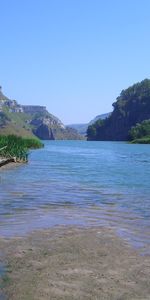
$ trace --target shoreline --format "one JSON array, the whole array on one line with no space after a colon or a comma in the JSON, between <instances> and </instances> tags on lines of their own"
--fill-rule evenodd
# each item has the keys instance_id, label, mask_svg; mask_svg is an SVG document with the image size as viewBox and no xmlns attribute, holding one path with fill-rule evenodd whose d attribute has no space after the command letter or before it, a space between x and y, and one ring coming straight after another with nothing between
<instances>
[{"instance_id":1,"label":"shoreline","mask_svg":"<svg viewBox=\"0 0 150 300\"><path fill-rule=\"evenodd\" d=\"M20 165L22 165L22 163L14 162L15 161L10 161L4 164L1 164L0 162L0 172L2 170L11 169Z\"/></svg>"},{"instance_id":2,"label":"shoreline","mask_svg":"<svg viewBox=\"0 0 150 300\"><path fill-rule=\"evenodd\" d=\"M113 300L120 299L124 300L128 299L137 300L137 299L146 300L150 299L150 256L146 255L142 256L124 240L116 236L113 229L101 227L91 228L85 228L73 226L57 226L53 228L36 231L25 237L17 237L9 239L0 239L1 252L6 256L2 258L7 262L7 270L3 292L8 295L8 299L15 300L41 300L47 300L51 299L62 300L70 300L85 299L89 300L98 299L109 299Z\"/></svg>"},{"instance_id":3,"label":"shoreline","mask_svg":"<svg viewBox=\"0 0 150 300\"><path fill-rule=\"evenodd\" d=\"M14 159L12 158L1 158L0 156L0 168L6 165L11 163L15 163Z\"/></svg>"}]
</instances>

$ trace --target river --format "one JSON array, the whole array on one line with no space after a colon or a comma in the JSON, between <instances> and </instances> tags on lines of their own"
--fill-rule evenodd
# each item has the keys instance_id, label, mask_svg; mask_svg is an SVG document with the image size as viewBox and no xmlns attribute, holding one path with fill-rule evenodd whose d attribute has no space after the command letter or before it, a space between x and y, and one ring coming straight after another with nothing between
<instances>
[{"instance_id":1,"label":"river","mask_svg":"<svg viewBox=\"0 0 150 300\"><path fill-rule=\"evenodd\" d=\"M45 148L30 152L29 163L10 169L0 170L0 236L9 237L19 235L23 235L33 230L45 228L57 225L104 226L110 226L120 235L142 251L149 252L150 243L150 145L134 145L121 142L97 142L75 141L45 141Z\"/></svg>"}]
</instances>

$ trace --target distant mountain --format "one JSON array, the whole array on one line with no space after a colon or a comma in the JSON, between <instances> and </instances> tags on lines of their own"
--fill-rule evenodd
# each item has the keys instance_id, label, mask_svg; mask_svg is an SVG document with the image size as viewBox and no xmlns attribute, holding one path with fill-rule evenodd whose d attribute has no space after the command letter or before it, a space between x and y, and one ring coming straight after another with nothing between
<instances>
[{"instance_id":1,"label":"distant mountain","mask_svg":"<svg viewBox=\"0 0 150 300\"><path fill-rule=\"evenodd\" d=\"M15 134L23 136L36 136L40 138L40 139L53 140L57 139L61 140L66 139L82 139L82 138L77 131L71 128L65 126L58 118L51 114L47 111L45 106L41 106L23 105L18 104L16 100L12 100L7 97L2 93L2 90L0 86L0 134Z\"/></svg>"},{"instance_id":2,"label":"distant mountain","mask_svg":"<svg viewBox=\"0 0 150 300\"><path fill-rule=\"evenodd\" d=\"M71 124L68 126L74 129L80 134L85 136L86 134L86 132L88 128L88 126L96 122L97 120L102 119L102 120L110 116L111 113L104 113L106 114L102 114L97 116L88 123L75 124Z\"/></svg>"},{"instance_id":3,"label":"distant mountain","mask_svg":"<svg viewBox=\"0 0 150 300\"><path fill-rule=\"evenodd\" d=\"M111 113L111 112L103 114L97 116L88 123L88 126L95 123L96 121L100 119L103 120L109 117Z\"/></svg>"},{"instance_id":4,"label":"distant mountain","mask_svg":"<svg viewBox=\"0 0 150 300\"><path fill-rule=\"evenodd\" d=\"M137 83L122 91L116 101L113 105L114 109L110 116L104 120L98 120L93 124L89 126L87 134L88 140L93 140L122 141L126 141L130 139L130 135L131 129L134 125L135 127L137 123L142 123L142 121L150 119L150 79L146 79ZM142 126L136 128L133 130L140 130L144 127Z\"/></svg>"},{"instance_id":5,"label":"distant mountain","mask_svg":"<svg viewBox=\"0 0 150 300\"><path fill-rule=\"evenodd\" d=\"M84 136L86 135L86 131L88 127L88 122L87 124L85 123L86 124L82 123L80 124L73 124L67 125L70 127L74 129L80 134Z\"/></svg>"}]
</instances>

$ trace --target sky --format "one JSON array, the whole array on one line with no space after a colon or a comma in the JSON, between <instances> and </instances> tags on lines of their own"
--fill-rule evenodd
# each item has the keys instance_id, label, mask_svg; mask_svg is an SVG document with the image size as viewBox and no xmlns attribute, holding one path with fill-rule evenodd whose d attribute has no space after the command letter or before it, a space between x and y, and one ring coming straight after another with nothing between
<instances>
[{"instance_id":1,"label":"sky","mask_svg":"<svg viewBox=\"0 0 150 300\"><path fill-rule=\"evenodd\" d=\"M81 123L87 123L97 115L112 111L112 104L121 91L129 86L146 78L150 78L150 0L144 0L24 0L0 0L1 23L0 28L0 84L3 88L3 93L12 99L16 99L20 104L43 105L47 107L48 111L58 117L64 124Z\"/></svg>"}]
</instances>

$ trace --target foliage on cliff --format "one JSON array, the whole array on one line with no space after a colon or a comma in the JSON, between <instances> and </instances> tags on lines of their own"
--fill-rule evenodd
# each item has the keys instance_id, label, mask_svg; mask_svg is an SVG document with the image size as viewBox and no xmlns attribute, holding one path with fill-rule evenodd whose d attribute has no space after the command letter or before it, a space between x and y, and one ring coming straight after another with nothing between
<instances>
[{"instance_id":1,"label":"foliage on cliff","mask_svg":"<svg viewBox=\"0 0 150 300\"><path fill-rule=\"evenodd\" d=\"M134 126L138 123L140 123L144 120L150 119L150 79L146 79L141 82L134 85L122 91L120 95L116 100L117 100L113 105L114 109L111 115L102 122L97 121L96 123L88 127L87 136L88 140L111 140L122 141L129 140L130 136L129 132L132 126Z\"/></svg>"},{"instance_id":2,"label":"foliage on cliff","mask_svg":"<svg viewBox=\"0 0 150 300\"><path fill-rule=\"evenodd\" d=\"M110 113L106 113L104 114L98 115L88 123L72 124L71 124L68 126L76 130L77 132L85 137L86 135L86 134L88 127L89 126L93 124L100 119L102 120L107 118L111 113L109 112Z\"/></svg>"},{"instance_id":3,"label":"foliage on cliff","mask_svg":"<svg viewBox=\"0 0 150 300\"><path fill-rule=\"evenodd\" d=\"M13 101L4 96L1 91L0 98L0 135L15 135L27 137L33 137L37 136L39 138L44 140L69 139L82 139L82 137L73 129L64 126L62 122L56 117L48 112L45 107L37 106L20 106L17 102L13 100Z\"/></svg>"},{"instance_id":4,"label":"foliage on cliff","mask_svg":"<svg viewBox=\"0 0 150 300\"><path fill-rule=\"evenodd\" d=\"M29 137L34 137L34 135L32 131L32 129L29 123L30 121L30 117L23 113L21 113L9 112L6 107L4 110L0 112L0 135L13 135Z\"/></svg>"},{"instance_id":5,"label":"foliage on cliff","mask_svg":"<svg viewBox=\"0 0 150 300\"><path fill-rule=\"evenodd\" d=\"M134 143L150 143L150 120L145 120L141 123L136 124L136 126L132 127L129 133L130 134L130 138L133 144Z\"/></svg>"}]
</instances>

